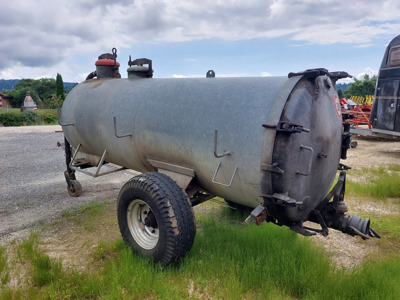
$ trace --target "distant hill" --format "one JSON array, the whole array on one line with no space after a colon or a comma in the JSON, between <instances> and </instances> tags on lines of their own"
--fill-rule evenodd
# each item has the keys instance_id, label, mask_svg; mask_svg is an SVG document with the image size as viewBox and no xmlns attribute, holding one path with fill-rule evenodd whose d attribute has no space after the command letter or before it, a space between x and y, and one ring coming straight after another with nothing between
<instances>
[{"instance_id":1,"label":"distant hill","mask_svg":"<svg viewBox=\"0 0 400 300\"><path fill-rule=\"evenodd\" d=\"M64 82L64 88L67 95L69 92L77 83L68 82Z\"/></svg>"},{"instance_id":2,"label":"distant hill","mask_svg":"<svg viewBox=\"0 0 400 300\"><path fill-rule=\"evenodd\" d=\"M0 92L5 89L6 90L11 90L15 88L15 84L16 84L21 80L17 79L0 79ZM67 94L75 85L77 83L69 82L64 82L64 88Z\"/></svg>"},{"instance_id":3,"label":"distant hill","mask_svg":"<svg viewBox=\"0 0 400 300\"><path fill-rule=\"evenodd\" d=\"M350 84L342 83L338 83L340 84L336 84L336 90L339 90L340 89L344 92L347 88L347 87L351 86L351 82Z\"/></svg>"},{"instance_id":4,"label":"distant hill","mask_svg":"<svg viewBox=\"0 0 400 300\"><path fill-rule=\"evenodd\" d=\"M3 89L10 90L11 90L15 88L15 84L19 82L21 80L17 79L11 79L7 80L5 79L0 79L0 93ZM64 82L64 88L67 94L76 84L77 83L69 82ZM351 85L352 84L338 83L340 84L336 84L336 89L338 90L340 89L344 92L347 88L347 87Z\"/></svg>"},{"instance_id":5,"label":"distant hill","mask_svg":"<svg viewBox=\"0 0 400 300\"><path fill-rule=\"evenodd\" d=\"M15 79L8 80L2 79L0 79L0 91L2 91L4 89L11 90L15 88L15 84L19 82L21 80Z\"/></svg>"}]
</instances>

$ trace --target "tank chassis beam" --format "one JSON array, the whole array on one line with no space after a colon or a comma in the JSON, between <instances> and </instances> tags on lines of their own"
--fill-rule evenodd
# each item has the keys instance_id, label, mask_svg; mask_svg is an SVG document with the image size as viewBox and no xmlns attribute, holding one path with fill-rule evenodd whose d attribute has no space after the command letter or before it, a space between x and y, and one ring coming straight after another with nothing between
<instances>
[{"instance_id":1,"label":"tank chassis beam","mask_svg":"<svg viewBox=\"0 0 400 300\"><path fill-rule=\"evenodd\" d=\"M251 221L255 222L258 225L264 221L271 222L280 226L284 225L287 226L294 231L305 236L311 236L319 233L326 237L329 233L328 228L332 228L353 236L357 235L364 239L368 239L372 237L380 238L380 235L370 227L370 220L367 218L363 220L358 215L351 216L346 213L348 209L344 201L346 174L345 169L349 168L341 164L339 168L341 171L338 180L336 184L324 199L310 214L308 218L309 221L319 224L322 228L318 229L304 226L302 221L295 224L284 223L269 216L264 202L254 209L246 220L247 223Z\"/></svg>"}]
</instances>

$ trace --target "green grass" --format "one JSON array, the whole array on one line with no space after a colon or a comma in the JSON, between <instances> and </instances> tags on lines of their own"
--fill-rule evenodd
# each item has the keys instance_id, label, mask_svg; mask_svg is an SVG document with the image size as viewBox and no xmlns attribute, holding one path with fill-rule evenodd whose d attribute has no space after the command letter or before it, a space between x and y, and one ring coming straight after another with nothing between
<instances>
[{"instance_id":1,"label":"green grass","mask_svg":"<svg viewBox=\"0 0 400 300\"><path fill-rule=\"evenodd\" d=\"M6 248L4 247L0 247L0 287L5 284L9 282L10 276L9 271L7 263L8 258L6 252Z\"/></svg>"},{"instance_id":2,"label":"green grass","mask_svg":"<svg viewBox=\"0 0 400 300\"><path fill-rule=\"evenodd\" d=\"M73 209L65 210L61 212L61 218L55 221L59 222L63 222L67 220L72 220L76 224L81 224L84 219L84 225L85 229L89 231L93 231L97 222L98 222L97 217L97 213L98 213L107 206L109 202L106 200L101 202L92 202L84 204L77 208Z\"/></svg>"},{"instance_id":3,"label":"green grass","mask_svg":"<svg viewBox=\"0 0 400 300\"><path fill-rule=\"evenodd\" d=\"M388 169L391 171L400 172L400 165L391 165L387 167L389 168Z\"/></svg>"},{"instance_id":4,"label":"green grass","mask_svg":"<svg viewBox=\"0 0 400 300\"><path fill-rule=\"evenodd\" d=\"M304 297L317 287L317 283L320 277L331 272L332 268L328 259L326 259L322 250L314 247L311 241L299 238L296 234L284 228L277 227L271 224L263 224L262 226L234 224L230 221L222 221L209 217L203 217L201 221L201 229L197 235L196 244L187 259L185 269L194 280L200 290L204 284L217 298L234 299L242 299L249 293L261 296L272 294L284 297Z\"/></svg>"},{"instance_id":5,"label":"green grass","mask_svg":"<svg viewBox=\"0 0 400 300\"><path fill-rule=\"evenodd\" d=\"M121 240L100 243L92 257L98 266L93 272L79 272L62 269L60 260L50 258L38 248L38 236L34 234L16 246L19 261L27 270L25 288L7 287L1 290L0 299L102 299L177 299L200 298L231 299L256 299L260 298L283 299L388 299L400 293L400 256L389 256L383 259L366 264L349 271L335 268L322 249L318 248L308 239L303 238L284 228L265 223L261 226L245 225L237 221L236 215L232 218L206 216L198 218L198 232L193 249L188 254L180 263L164 268L132 254Z\"/></svg>"},{"instance_id":6,"label":"green grass","mask_svg":"<svg viewBox=\"0 0 400 300\"><path fill-rule=\"evenodd\" d=\"M392 214L394 215L387 215L379 217L375 215L373 216L366 216L373 220L373 228L384 236L385 239L391 242L395 241L394 240L398 242L400 247L400 215L396 214Z\"/></svg>"},{"instance_id":7,"label":"green grass","mask_svg":"<svg viewBox=\"0 0 400 300\"><path fill-rule=\"evenodd\" d=\"M382 167L374 169L363 169L362 171L354 172L349 172L349 174L354 174L356 177L361 175L367 177L367 181L363 183L356 182L350 179L347 180L346 185L346 192L353 195L372 197L372 198L385 200L388 198L400 198L400 173L398 173L400 169L400 165L392 165L387 168Z\"/></svg>"},{"instance_id":8,"label":"green grass","mask_svg":"<svg viewBox=\"0 0 400 300\"><path fill-rule=\"evenodd\" d=\"M85 219L86 221L88 217L91 218L95 216L95 215L107 206L109 202L107 200L100 202L95 202L97 201L87 203L80 206L76 208L65 210L61 212L61 221L66 220L71 220L71 219L78 222L81 222L82 216L84 213L85 215Z\"/></svg>"},{"instance_id":9,"label":"green grass","mask_svg":"<svg viewBox=\"0 0 400 300\"><path fill-rule=\"evenodd\" d=\"M375 243L379 248L379 255L376 254L371 256L369 259L371 261L375 261L380 259L383 257L390 256L394 253L399 253L400 245L400 215L396 214L386 215L379 215L375 214L365 216L371 219L371 227L383 237L380 239L375 241Z\"/></svg>"},{"instance_id":10,"label":"green grass","mask_svg":"<svg viewBox=\"0 0 400 300\"><path fill-rule=\"evenodd\" d=\"M25 207L31 206L35 203L29 200L20 200L22 201L18 201L16 204L18 205L16 206Z\"/></svg>"},{"instance_id":11,"label":"green grass","mask_svg":"<svg viewBox=\"0 0 400 300\"><path fill-rule=\"evenodd\" d=\"M33 233L29 237L29 238L23 241L19 246L17 250L18 256L21 263L28 263L28 267L32 282L33 286L37 287L41 287L47 285L60 279L62 274L61 261L59 260L50 259L49 256L42 252L38 247L38 235Z\"/></svg>"},{"instance_id":12,"label":"green grass","mask_svg":"<svg viewBox=\"0 0 400 300\"><path fill-rule=\"evenodd\" d=\"M9 109L5 108L1 108L3 109L0 109L0 114L3 114L9 112L20 112L20 109L18 108L7 108Z\"/></svg>"},{"instance_id":13,"label":"green grass","mask_svg":"<svg viewBox=\"0 0 400 300\"><path fill-rule=\"evenodd\" d=\"M9 112L20 112L20 108L11 108L5 109L7 108L4 108L0 109L0 114L3 114ZM35 111L37 112L44 113L57 113L57 109L39 109Z\"/></svg>"},{"instance_id":14,"label":"green grass","mask_svg":"<svg viewBox=\"0 0 400 300\"><path fill-rule=\"evenodd\" d=\"M0 299L191 299L263 299L393 299L400 294L400 216L396 214L373 214L363 216L371 219L373 228L382 235L382 239L364 242L371 243L379 250L369 256L363 264L351 269L340 269L333 264L330 256L309 239L299 236L287 228L264 223L260 226L242 224L244 216L227 208L216 212L197 216L197 234L193 248L179 263L163 268L132 254L121 239L110 241L100 241L89 257L90 271L79 272L62 268L61 260L51 258L39 248L40 237L35 233L22 242L11 244L9 249L0 248ZM398 198L399 174L400 167L395 165L382 168L350 172L350 176L367 176L366 184L347 181L346 190L357 197L368 196L368 200L375 199ZM93 232L105 210L110 208L109 201L90 203L63 213L60 221L54 225L67 226L69 221ZM10 286L13 270L19 270L16 263L26 272L20 272L19 286ZM10 259L10 250L17 257L16 262ZM398 205L397 201L390 201L391 205ZM383 188L386 193L377 192Z\"/></svg>"},{"instance_id":15,"label":"green grass","mask_svg":"<svg viewBox=\"0 0 400 300\"><path fill-rule=\"evenodd\" d=\"M329 287L325 282L325 290L316 298L321 299L397 299L398 295L400 295L400 285L397 283L400 278L399 272L400 268L400 256L394 256L385 259L379 262L366 262L361 267L357 268L350 272L338 272L336 278L331 278L331 283Z\"/></svg>"}]
</instances>

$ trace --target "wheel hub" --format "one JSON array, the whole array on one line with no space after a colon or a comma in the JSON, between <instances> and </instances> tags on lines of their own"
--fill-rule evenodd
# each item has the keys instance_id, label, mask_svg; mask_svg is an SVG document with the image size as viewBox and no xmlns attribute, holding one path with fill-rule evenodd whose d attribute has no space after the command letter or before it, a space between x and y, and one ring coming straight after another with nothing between
<instances>
[{"instance_id":1,"label":"wheel hub","mask_svg":"<svg viewBox=\"0 0 400 300\"><path fill-rule=\"evenodd\" d=\"M139 199L135 199L129 204L127 212L127 218L129 230L133 238L136 242L140 246L145 249L149 250L153 249L157 245L159 238L159 232L157 220L149 205L144 201Z\"/></svg>"},{"instance_id":2,"label":"wheel hub","mask_svg":"<svg viewBox=\"0 0 400 300\"><path fill-rule=\"evenodd\" d=\"M147 215L147 216L144 221L145 225L149 227L156 228L158 228L158 225L153 212L151 210Z\"/></svg>"}]
</instances>

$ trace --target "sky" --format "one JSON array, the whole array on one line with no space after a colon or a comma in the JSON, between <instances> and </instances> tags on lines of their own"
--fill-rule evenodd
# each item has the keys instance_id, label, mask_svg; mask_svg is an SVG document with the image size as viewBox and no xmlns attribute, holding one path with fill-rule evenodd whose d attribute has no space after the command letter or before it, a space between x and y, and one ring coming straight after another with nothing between
<instances>
[{"instance_id":1,"label":"sky","mask_svg":"<svg viewBox=\"0 0 400 300\"><path fill-rule=\"evenodd\" d=\"M153 60L154 77L205 77L206 72L211 69L215 71L217 77L230 76L285 76L290 72L298 72L306 69L323 67L331 71L345 71L360 79L364 74L377 75L386 46L396 36L400 34L400 0L365 1L319 0L118 0L0 0L0 79L43 78L55 78L58 72L62 75L64 82L81 82L94 70L97 57L116 48L122 77L127 77L126 72L129 55L134 59L145 57Z\"/></svg>"}]
</instances>

